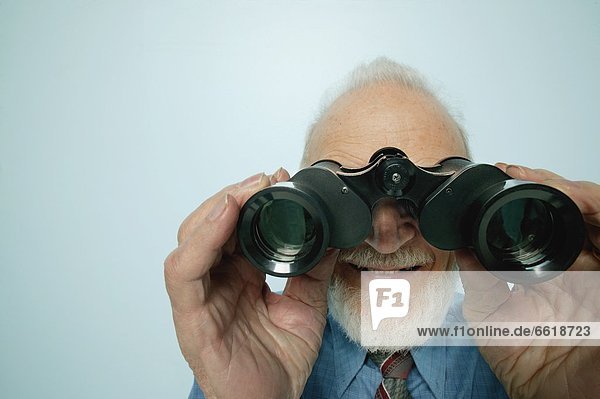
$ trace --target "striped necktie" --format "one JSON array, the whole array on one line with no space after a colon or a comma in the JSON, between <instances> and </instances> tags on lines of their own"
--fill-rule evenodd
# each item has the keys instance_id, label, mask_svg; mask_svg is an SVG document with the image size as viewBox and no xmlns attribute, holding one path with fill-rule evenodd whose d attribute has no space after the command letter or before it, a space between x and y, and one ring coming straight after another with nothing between
<instances>
[{"instance_id":1,"label":"striped necktie","mask_svg":"<svg viewBox=\"0 0 600 399\"><path fill-rule=\"evenodd\" d=\"M406 380L413 365L413 361L412 357L408 351L392 352L371 352L369 355L374 362L379 365L383 376L383 380L376 392L375 399L410 399L410 394L407 389Z\"/></svg>"}]
</instances>

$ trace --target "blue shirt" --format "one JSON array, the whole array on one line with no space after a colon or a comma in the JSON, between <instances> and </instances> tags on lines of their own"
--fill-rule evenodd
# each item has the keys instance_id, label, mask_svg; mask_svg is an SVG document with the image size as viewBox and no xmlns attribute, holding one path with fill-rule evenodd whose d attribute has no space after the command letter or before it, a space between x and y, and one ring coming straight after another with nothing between
<instances>
[{"instance_id":1,"label":"blue shirt","mask_svg":"<svg viewBox=\"0 0 600 399\"><path fill-rule=\"evenodd\" d=\"M407 387L413 399L430 398L443 399L466 398L507 398L505 390L479 352L477 346L423 346L411 350L414 365L407 379ZM341 399L374 398L375 392L382 380L382 375L378 367L367 355L367 351L348 339L340 326L330 315L325 329L321 348L311 374L305 386L302 398L309 399ZM449 312L447 320L456 321L460 319L460 302L455 302ZM200 399L204 397L195 381L188 399Z\"/></svg>"}]
</instances>

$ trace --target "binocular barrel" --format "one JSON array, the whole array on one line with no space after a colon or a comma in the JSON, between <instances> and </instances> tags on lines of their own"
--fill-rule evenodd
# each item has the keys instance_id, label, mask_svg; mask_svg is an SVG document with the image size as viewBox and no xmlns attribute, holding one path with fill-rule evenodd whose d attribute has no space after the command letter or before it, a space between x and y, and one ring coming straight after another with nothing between
<instances>
[{"instance_id":1,"label":"binocular barrel","mask_svg":"<svg viewBox=\"0 0 600 399\"><path fill-rule=\"evenodd\" d=\"M372 226L372 211L380 200L391 198L414 211L422 235L430 244L442 250L473 249L482 265L505 280L522 283L543 281L568 268L574 261L582 249L585 233L582 215L572 200L563 193L549 186L514 179L492 165L474 163L459 157L447 158L434 167L419 167L413 164L400 149L385 148L376 152L365 167L357 169L345 168L335 161L323 160L301 170L286 182L278 183L255 194L243 205L237 227L239 242L242 252L251 263L264 272L275 276L288 277L306 273L318 263L328 248L351 248L360 244L369 236Z\"/></svg>"}]
</instances>

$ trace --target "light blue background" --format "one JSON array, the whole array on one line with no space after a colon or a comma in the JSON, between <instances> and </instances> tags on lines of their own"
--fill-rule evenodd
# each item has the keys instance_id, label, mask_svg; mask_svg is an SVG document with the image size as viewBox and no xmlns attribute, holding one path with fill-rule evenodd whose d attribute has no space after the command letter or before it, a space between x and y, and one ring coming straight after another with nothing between
<instances>
[{"instance_id":1,"label":"light blue background","mask_svg":"<svg viewBox=\"0 0 600 399\"><path fill-rule=\"evenodd\" d=\"M600 102L600 5L598 1L268 1L223 2L173 1L4 1L0 5L0 394L7 398L90 398L185 398L193 378L178 350L162 276L162 260L174 247L177 228L183 218L218 188L260 171L272 172L282 165L295 172L300 158L304 132L318 108L321 94L357 63L383 54L414 66L429 76L446 101L462 112L477 161L505 161L552 169L570 178L600 181L598 110Z\"/></svg>"}]
</instances>

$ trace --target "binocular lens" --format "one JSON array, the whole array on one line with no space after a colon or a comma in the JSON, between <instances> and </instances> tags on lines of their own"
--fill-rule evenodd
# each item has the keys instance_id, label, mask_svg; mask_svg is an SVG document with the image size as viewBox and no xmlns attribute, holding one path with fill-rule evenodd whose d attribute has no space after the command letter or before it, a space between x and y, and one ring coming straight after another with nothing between
<instances>
[{"instance_id":1,"label":"binocular lens","mask_svg":"<svg viewBox=\"0 0 600 399\"><path fill-rule=\"evenodd\" d=\"M308 272L323 256L329 244L329 228L323 206L316 195L291 181L278 183L255 194L246 202L238 220L238 235L240 248L248 260L263 272L282 277L290 277Z\"/></svg>"},{"instance_id":2,"label":"binocular lens","mask_svg":"<svg viewBox=\"0 0 600 399\"><path fill-rule=\"evenodd\" d=\"M491 217L487 230L487 241L491 251L498 259L509 261L517 261L524 265L533 265L547 257L550 244L554 235L554 223L552 215L545 203L537 199L529 198L521 198L509 202L498 209Z\"/></svg>"},{"instance_id":3,"label":"binocular lens","mask_svg":"<svg viewBox=\"0 0 600 399\"><path fill-rule=\"evenodd\" d=\"M316 236L313 220L309 212L297 202L286 199L273 199L264 204L257 215L255 229L258 244L267 256L274 260L281 262L291 262L306 255L314 245Z\"/></svg>"}]
</instances>

